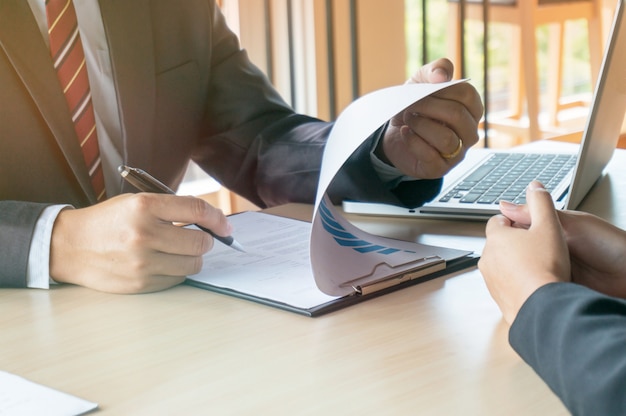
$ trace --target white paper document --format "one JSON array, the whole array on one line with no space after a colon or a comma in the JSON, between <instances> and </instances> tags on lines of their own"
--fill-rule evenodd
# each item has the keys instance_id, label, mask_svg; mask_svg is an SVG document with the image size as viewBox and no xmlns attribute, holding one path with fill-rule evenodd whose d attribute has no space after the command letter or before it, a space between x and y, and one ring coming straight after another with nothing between
<instances>
[{"instance_id":1,"label":"white paper document","mask_svg":"<svg viewBox=\"0 0 626 416\"><path fill-rule=\"evenodd\" d=\"M319 290L313 277L310 261L309 248L310 223L258 212L246 212L228 217L237 233L237 240L246 248L247 252L242 253L222 244L216 243L211 251L205 256L203 268L200 274L189 277L195 281L248 294L253 296L275 301L299 308L310 308L330 301L336 298L325 294Z\"/></svg>"},{"instance_id":2,"label":"white paper document","mask_svg":"<svg viewBox=\"0 0 626 416\"><path fill-rule=\"evenodd\" d=\"M445 262L453 258L436 258L436 254L425 252L416 247L412 250L391 240L376 242L375 237L365 233L344 219L330 202L326 195L327 189L341 167L354 151L383 124L410 105L434 93L464 80L435 84L407 84L381 89L365 95L352 102L340 115L334 125L325 148L315 204L311 240L311 260L313 271L318 287L326 293L338 296L348 295L387 276L405 273L411 270L436 267L438 261L444 269ZM366 255L358 255L365 254L359 250L368 250ZM329 259L336 260L331 263Z\"/></svg>"},{"instance_id":3,"label":"white paper document","mask_svg":"<svg viewBox=\"0 0 626 416\"><path fill-rule=\"evenodd\" d=\"M31 416L35 415L58 416L71 416L84 414L97 408L97 404L50 388L33 382L13 374L2 371L0 371L0 416Z\"/></svg>"},{"instance_id":4,"label":"white paper document","mask_svg":"<svg viewBox=\"0 0 626 416\"><path fill-rule=\"evenodd\" d=\"M446 269L448 262L468 256L471 252L390 239L366 233L347 221L328 199L325 192L342 165L361 144L388 120L411 104L459 81L440 84L409 84L380 90L357 99L338 117L330 134L323 158L312 224L258 212L249 212L231 216L230 220L235 229L235 237L249 253L241 253L216 242L213 250L205 255L203 270L198 274L189 278L190 283L271 304L299 310L309 310L343 298L369 294Z\"/></svg>"}]
</instances>

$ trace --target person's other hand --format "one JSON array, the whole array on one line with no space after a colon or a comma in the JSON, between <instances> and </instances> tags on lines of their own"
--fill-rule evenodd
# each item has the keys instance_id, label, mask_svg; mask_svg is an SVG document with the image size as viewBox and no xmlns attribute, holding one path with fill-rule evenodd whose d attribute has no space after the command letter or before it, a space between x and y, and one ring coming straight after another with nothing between
<instances>
[{"instance_id":1,"label":"person's other hand","mask_svg":"<svg viewBox=\"0 0 626 416\"><path fill-rule=\"evenodd\" d=\"M197 223L210 229L219 235L230 235L230 225L221 211L198 198L145 193L121 195L87 208L63 210L58 216L53 229L51 245L50 262L51 277L57 282L75 284L106 292L117 293L137 293L159 291L184 282L185 276L198 273L202 266L202 255L213 247L213 239L209 234L200 230L181 227L173 223Z\"/></svg>"},{"instance_id":2,"label":"person's other hand","mask_svg":"<svg viewBox=\"0 0 626 416\"><path fill-rule=\"evenodd\" d=\"M564 235L550 195L539 182L532 182L527 189L528 217L528 227L519 227L515 222L503 215L496 215L489 220L486 227L486 243L478 266L484 278L490 293L498 305L506 321L511 324L525 301L540 287L551 282L570 281L570 266L568 250Z\"/></svg>"},{"instance_id":3,"label":"person's other hand","mask_svg":"<svg viewBox=\"0 0 626 416\"><path fill-rule=\"evenodd\" d=\"M397 168L404 174L419 179L431 179L440 178L463 159L467 150L478 142L478 123L483 113L483 107L479 94L471 84L464 82L444 89L415 103L391 119L383 139L376 150L377 157ZM453 73L453 65L448 59L439 59L424 66L410 78L409 83L439 83L449 81Z\"/></svg>"},{"instance_id":4,"label":"person's other hand","mask_svg":"<svg viewBox=\"0 0 626 416\"><path fill-rule=\"evenodd\" d=\"M626 231L616 227L600 218L588 213L573 211L559 211L558 214L569 250L571 265L571 277L573 281L608 295L626 299ZM504 204L502 208L502 213L514 222L517 227L526 228L530 222L529 208L525 205Z\"/></svg>"}]
</instances>

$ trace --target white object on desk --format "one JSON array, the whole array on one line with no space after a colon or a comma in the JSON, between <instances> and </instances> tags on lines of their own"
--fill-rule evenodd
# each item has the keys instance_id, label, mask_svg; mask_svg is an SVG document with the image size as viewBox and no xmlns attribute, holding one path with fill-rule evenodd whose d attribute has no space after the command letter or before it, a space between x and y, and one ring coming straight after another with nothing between
<instances>
[{"instance_id":1,"label":"white object on desk","mask_svg":"<svg viewBox=\"0 0 626 416\"><path fill-rule=\"evenodd\" d=\"M21 415L28 416L36 415L59 416L71 416L84 414L98 407L97 403L90 402L33 382L13 374L2 371L0 371L0 416L17 416Z\"/></svg>"}]
</instances>

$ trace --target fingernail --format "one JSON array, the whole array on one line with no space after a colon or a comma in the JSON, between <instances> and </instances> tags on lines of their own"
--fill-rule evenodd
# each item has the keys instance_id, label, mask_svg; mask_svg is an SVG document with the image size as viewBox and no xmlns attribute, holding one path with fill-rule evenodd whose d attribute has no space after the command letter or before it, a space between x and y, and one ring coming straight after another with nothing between
<instances>
[{"instance_id":1,"label":"fingernail","mask_svg":"<svg viewBox=\"0 0 626 416\"><path fill-rule=\"evenodd\" d=\"M501 200L500 202L500 206L501 208L510 209L515 209L519 208L520 205L514 203L509 201Z\"/></svg>"},{"instance_id":2,"label":"fingernail","mask_svg":"<svg viewBox=\"0 0 626 416\"><path fill-rule=\"evenodd\" d=\"M530 183L529 182L528 188L533 191L536 190L543 189L541 190L545 189L545 188L541 182L535 180Z\"/></svg>"},{"instance_id":3,"label":"fingernail","mask_svg":"<svg viewBox=\"0 0 626 416\"><path fill-rule=\"evenodd\" d=\"M447 71L444 69L440 67L436 67L432 69L432 73L443 77L446 79L450 79L450 77Z\"/></svg>"}]
</instances>

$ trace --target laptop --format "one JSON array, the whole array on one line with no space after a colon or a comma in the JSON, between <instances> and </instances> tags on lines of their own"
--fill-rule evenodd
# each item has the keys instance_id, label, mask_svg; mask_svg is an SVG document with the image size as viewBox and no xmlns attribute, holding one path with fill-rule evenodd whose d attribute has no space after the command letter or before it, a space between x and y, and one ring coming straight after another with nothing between
<instances>
[{"instance_id":1,"label":"laptop","mask_svg":"<svg viewBox=\"0 0 626 416\"><path fill-rule=\"evenodd\" d=\"M528 153L514 150L500 151L485 149L471 149L464 161L452 170L445 178L442 192L430 202L418 208L410 209L391 205L350 201L343 201L344 212L367 215L398 216L486 220L499 212L499 201L504 199L518 203L525 203L525 189L530 182L536 179L542 182L551 193L557 209L576 209L593 185L601 176L617 145L626 109L626 0L619 0L589 114L577 153ZM481 156L480 160L475 160L476 156Z\"/></svg>"}]
</instances>

